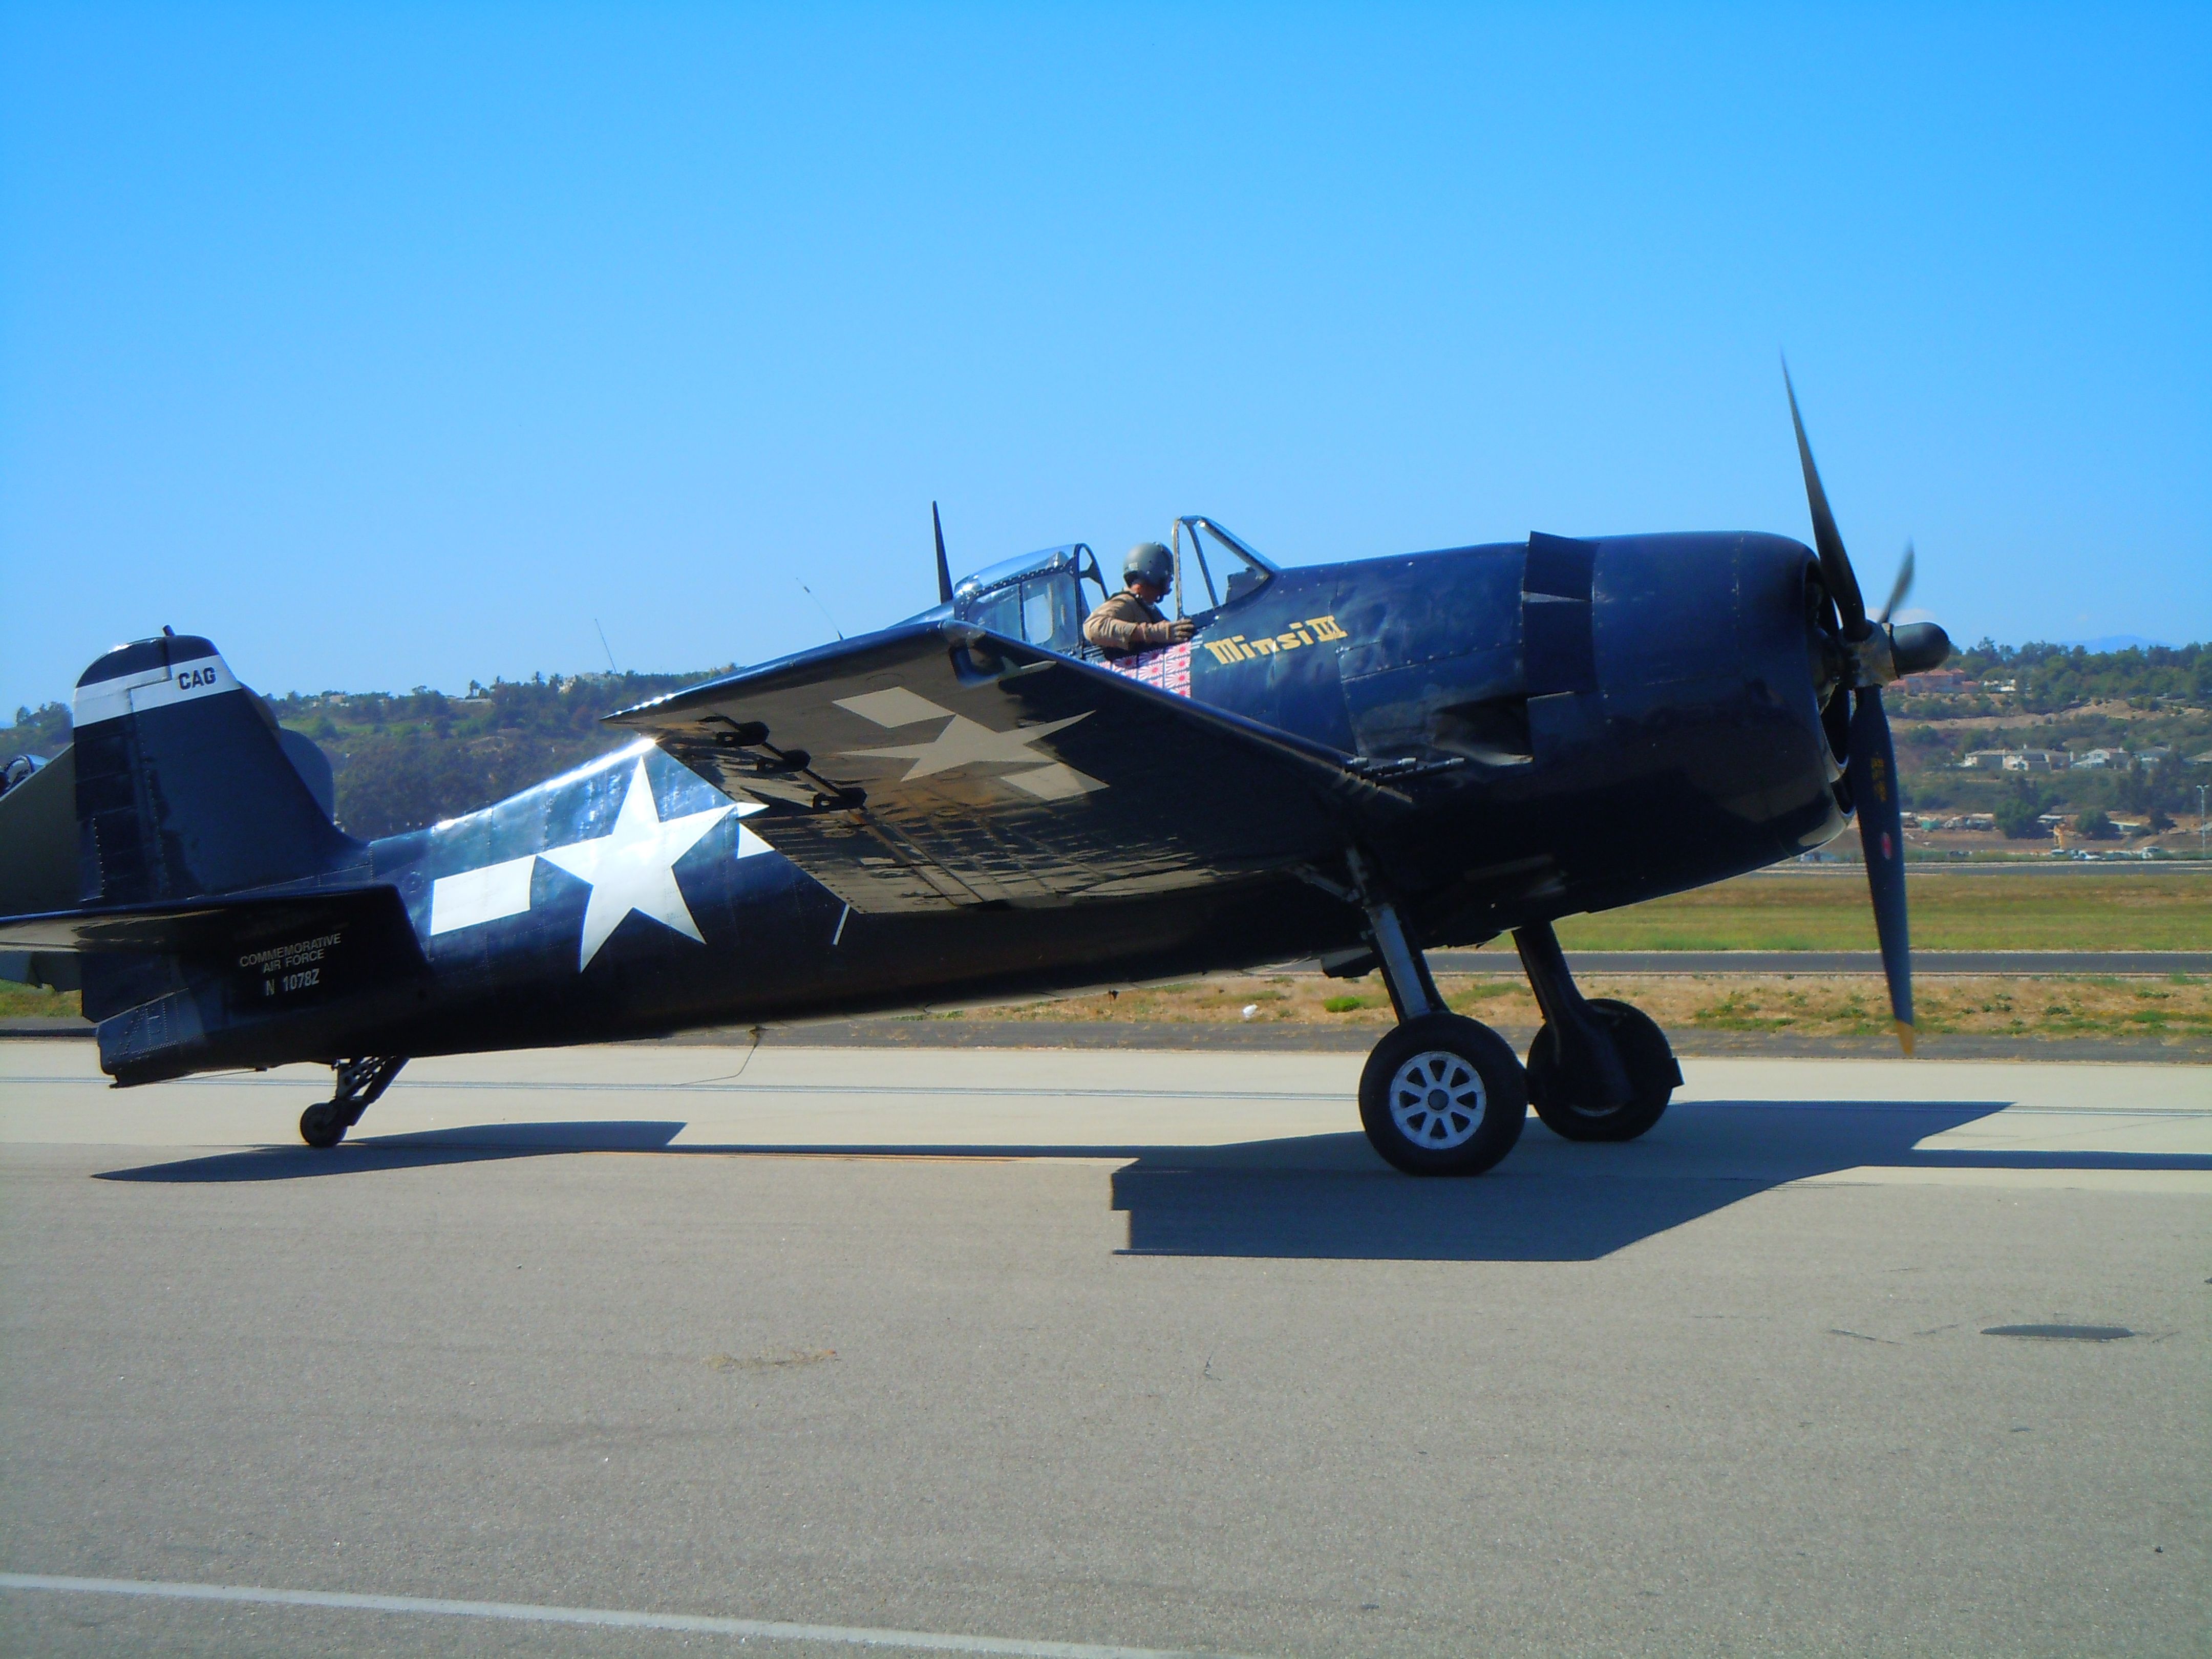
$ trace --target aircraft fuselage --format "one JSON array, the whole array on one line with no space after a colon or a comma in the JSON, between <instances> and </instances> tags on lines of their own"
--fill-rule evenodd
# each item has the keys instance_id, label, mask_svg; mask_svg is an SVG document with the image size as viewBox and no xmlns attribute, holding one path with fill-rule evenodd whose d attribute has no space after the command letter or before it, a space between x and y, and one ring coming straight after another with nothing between
<instances>
[{"instance_id":1,"label":"aircraft fuselage","mask_svg":"<svg viewBox=\"0 0 2212 1659\"><path fill-rule=\"evenodd\" d=\"M1821 726L1807 590L1809 550L1779 536L1725 534L1530 541L1285 570L1208 613L1176 670L1178 693L1420 780L1419 805L1383 847L1409 923L1425 945L1468 945L1529 921L1632 902L1757 868L1828 841L1844 826L1830 742ZM347 972L341 952L248 975L191 1069L368 1052L416 1054L626 1038L707 1025L770 1024L1032 995L1359 951L1365 919L1328 885L1281 872L1172 893L1038 908L990 905L928 914L872 915L851 908L753 833L750 809L645 742L464 817L368 844L368 867L329 872L395 887L429 967L426 978ZM1192 801L1202 809L1210 780L1190 778Z\"/></svg>"}]
</instances>

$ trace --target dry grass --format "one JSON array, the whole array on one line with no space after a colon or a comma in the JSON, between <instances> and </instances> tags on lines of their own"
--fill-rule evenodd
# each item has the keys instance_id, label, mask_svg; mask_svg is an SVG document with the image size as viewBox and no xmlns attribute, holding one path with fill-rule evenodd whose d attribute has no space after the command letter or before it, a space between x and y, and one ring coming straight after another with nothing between
<instances>
[{"instance_id":1,"label":"dry grass","mask_svg":"<svg viewBox=\"0 0 2212 1659\"><path fill-rule=\"evenodd\" d=\"M76 1018L79 1012L79 995L75 992L58 993L9 981L0 981L0 1018Z\"/></svg>"},{"instance_id":2,"label":"dry grass","mask_svg":"<svg viewBox=\"0 0 2212 1659\"><path fill-rule=\"evenodd\" d=\"M2178 975L2164 978L2057 975L1922 976L1914 988L1922 1032L2052 1038L2212 1039L2212 977ZM1590 975L1582 982L1586 994L1632 1002L1670 1030L1847 1036L1887 1035L1890 1027L1883 983L1875 975ZM1393 1024L1388 1000L1376 975L1348 982L1310 974L1233 976L969 1012L970 1019L1192 1024L1238 1023L1250 1006L1253 1021L1382 1030ZM1541 1022L1532 996L1517 973L1440 976L1439 988L1453 1009L1496 1026L1526 1030ZM0 981L0 1016L74 1017L78 998Z\"/></svg>"},{"instance_id":3,"label":"dry grass","mask_svg":"<svg viewBox=\"0 0 2212 1659\"><path fill-rule=\"evenodd\" d=\"M1916 872L1910 877L1913 940L1918 949L2212 950L2212 872L2036 871L1981 875ZM1874 949L1875 941L1862 877L1806 872L1745 878L1624 910L1562 921L1561 939L1572 949ZM2021 1036L2212 1036L2212 981L2039 977L1923 978L1916 988L1923 1030ZM1592 979L1585 990L1637 1003L1669 1028L1869 1036L1887 1030L1887 1001L1875 976L1650 976ZM995 1011L975 1018L1110 1019L1166 1023L1236 1021L1249 1005L1255 1019L1382 1027L1392 1018L1379 983L1286 975L1228 978ZM1540 1023L1533 1000L1503 952L1504 973L1447 977L1443 988L1453 1006L1497 1025L1527 1028ZM0 981L0 1017L74 1017L78 998Z\"/></svg>"},{"instance_id":4,"label":"dry grass","mask_svg":"<svg viewBox=\"0 0 2212 1659\"><path fill-rule=\"evenodd\" d=\"M2212 1037L2212 977L1923 976L1915 986L1917 1022L1922 1031L2036 1037ZM1880 1036L1890 1030L1886 993L1878 975L1592 975L1583 982L1586 994L1632 1002L1668 1028L1820 1036ZM1382 1029L1393 1022L1388 1000L1375 975L1349 982L1309 975L1235 976L975 1012L969 1018L1206 1024L1251 1021ZM1533 998L1519 976L1441 975L1438 987L1454 1010L1503 1028L1529 1028L1541 1022Z\"/></svg>"}]
</instances>

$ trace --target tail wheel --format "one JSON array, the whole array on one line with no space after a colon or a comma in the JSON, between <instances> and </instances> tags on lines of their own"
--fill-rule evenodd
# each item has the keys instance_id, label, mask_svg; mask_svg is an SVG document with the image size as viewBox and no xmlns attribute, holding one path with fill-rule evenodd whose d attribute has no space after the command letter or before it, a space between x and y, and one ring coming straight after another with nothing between
<instances>
[{"instance_id":1,"label":"tail wheel","mask_svg":"<svg viewBox=\"0 0 2212 1659\"><path fill-rule=\"evenodd\" d=\"M1479 1175L1496 1164L1516 1143L1527 1115L1528 1091L1522 1070L1511 1048L1489 1027L1458 1016L1437 1012L1396 1026L1372 1051L1363 1073L1358 1095L1362 1121L1370 1142L1383 1158L1405 1173L1421 1176Z\"/></svg>"},{"instance_id":2,"label":"tail wheel","mask_svg":"<svg viewBox=\"0 0 2212 1659\"><path fill-rule=\"evenodd\" d=\"M1529 1052L1527 1076L1529 1096L1540 1119L1562 1138L1581 1141L1625 1141L1642 1135L1656 1124L1670 1103L1672 1090L1682 1082L1680 1069L1663 1031L1650 1017L1631 1005L1608 999L1592 999L1588 1005L1590 1013L1610 1035L1629 1079L1632 1097L1622 1105L1607 1107L1579 1098L1560 1060L1557 1033L1548 1024L1538 1032Z\"/></svg>"},{"instance_id":3,"label":"tail wheel","mask_svg":"<svg viewBox=\"0 0 2212 1659\"><path fill-rule=\"evenodd\" d=\"M335 1146L342 1140L352 1121L335 1101L312 1104L302 1112L299 1127L302 1139L309 1147L327 1148Z\"/></svg>"}]
</instances>

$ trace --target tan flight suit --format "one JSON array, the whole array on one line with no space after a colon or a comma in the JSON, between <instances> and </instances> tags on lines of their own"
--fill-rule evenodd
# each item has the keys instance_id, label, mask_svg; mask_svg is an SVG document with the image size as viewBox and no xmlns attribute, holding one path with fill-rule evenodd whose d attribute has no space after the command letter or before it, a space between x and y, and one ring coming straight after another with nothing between
<instances>
[{"instance_id":1,"label":"tan flight suit","mask_svg":"<svg viewBox=\"0 0 2212 1659\"><path fill-rule=\"evenodd\" d=\"M1127 588L1105 599L1090 616L1084 625L1084 636L1088 642L1115 658L1159 648L1173 643L1173 624L1158 608Z\"/></svg>"}]
</instances>

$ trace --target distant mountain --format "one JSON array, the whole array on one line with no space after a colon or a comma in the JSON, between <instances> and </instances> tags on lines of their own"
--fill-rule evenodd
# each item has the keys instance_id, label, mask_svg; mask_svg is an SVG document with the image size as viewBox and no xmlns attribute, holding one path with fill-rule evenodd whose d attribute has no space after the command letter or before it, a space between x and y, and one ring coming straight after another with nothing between
<instances>
[{"instance_id":1,"label":"distant mountain","mask_svg":"<svg viewBox=\"0 0 2212 1659\"><path fill-rule=\"evenodd\" d=\"M2148 649L2155 647L2173 648L2170 641L2133 635L2114 635L2087 639L2063 640L2057 642L2069 648L2077 647L2093 653L2112 653L2136 648Z\"/></svg>"}]
</instances>

